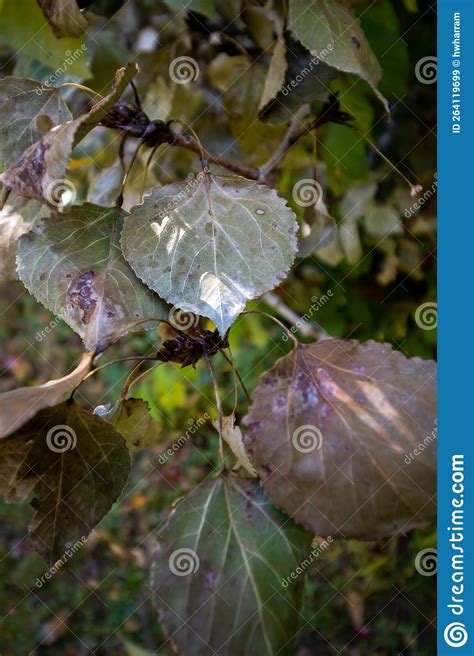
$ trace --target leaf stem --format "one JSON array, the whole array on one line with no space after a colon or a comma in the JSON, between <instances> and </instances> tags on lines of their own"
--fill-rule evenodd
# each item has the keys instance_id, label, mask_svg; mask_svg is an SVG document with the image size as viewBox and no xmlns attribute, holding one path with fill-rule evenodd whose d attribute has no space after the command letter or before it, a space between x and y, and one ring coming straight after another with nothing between
<instances>
[{"instance_id":1,"label":"leaf stem","mask_svg":"<svg viewBox=\"0 0 474 656\"><path fill-rule=\"evenodd\" d=\"M220 463L223 470L225 467L225 460L223 444L223 412L222 401L214 368L207 354L203 356L207 362L210 372L213 384L216 403L218 414L218 421L219 443L219 457Z\"/></svg>"},{"instance_id":2,"label":"leaf stem","mask_svg":"<svg viewBox=\"0 0 474 656\"><path fill-rule=\"evenodd\" d=\"M414 196L418 193L423 189L422 185L417 184L413 184L402 172L378 147L378 146L361 131L356 129L357 132L369 145L390 167L393 171L397 174L407 183L410 188L410 195Z\"/></svg>"}]
</instances>

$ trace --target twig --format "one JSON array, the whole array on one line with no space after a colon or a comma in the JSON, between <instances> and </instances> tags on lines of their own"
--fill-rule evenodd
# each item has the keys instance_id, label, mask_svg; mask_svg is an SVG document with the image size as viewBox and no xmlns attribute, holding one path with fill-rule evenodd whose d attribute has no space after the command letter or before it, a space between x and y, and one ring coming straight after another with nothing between
<instances>
[{"instance_id":1,"label":"twig","mask_svg":"<svg viewBox=\"0 0 474 656\"><path fill-rule=\"evenodd\" d=\"M260 176L259 169L254 168L238 164L222 156L210 153L195 140L187 135L181 135L170 131L171 133L168 143L173 146L182 148L193 152L207 160L208 162L219 165L243 177L254 180L259 180Z\"/></svg>"},{"instance_id":2,"label":"twig","mask_svg":"<svg viewBox=\"0 0 474 656\"><path fill-rule=\"evenodd\" d=\"M282 142L270 159L260 167L260 173L262 180L271 171L275 168L291 146L295 135L301 134L301 127L302 121L307 115L310 108L308 104L305 104L296 112L292 119L287 132Z\"/></svg>"},{"instance_id":3,"label":"twig","mask_svg":"<svg viewBox=\"0 0 474 656\"><path fill-rule=\"evenodd\" d=\"M262 298L262 300L279 314L293 325L298 327L298 331L305 337L312 337L318 340L328 338L329 336L320 325L315 322L305 321L295 311L288 307L278 295L272 292L267 292Z\"/></svg>"}]
</instances>

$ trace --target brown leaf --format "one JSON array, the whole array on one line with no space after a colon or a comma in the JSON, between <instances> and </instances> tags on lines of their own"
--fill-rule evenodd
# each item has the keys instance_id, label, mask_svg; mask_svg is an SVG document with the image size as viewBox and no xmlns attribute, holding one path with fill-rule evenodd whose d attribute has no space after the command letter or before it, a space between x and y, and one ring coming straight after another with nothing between
<instances>
[{"instance_id":1,"label":"brown leaf","mask_svg":"<svg viewBox=\"0 0 474 656\"><path fill-rule=\"evenodd\" d=\"M317 535L350 538L375 539L417 527L433 520L436 510L434 497L436 489L435 411L436 403L436 363L416 357L409 359L388 345L371 341L361 344L353 340L327 339L316 344L300 345L265 374L253 397L253 404L243 423L250 429L245 439L255 459L258 472L271 499L287 513Z\"/></svg>"},{"instance_id":2,"label":"brown leaf","mask_svg":"<svg viewBox=\"0 0 474 656\"><path fill-rule=\"evenodd\" d=\"M69 374L63 378L52 380L37 386L19 388L0 395L0 437L6 437L22 426L42 408L50 407L64 400L79 383L89 370L92 362L93 353L85 353L77 367Z\"/></svg>"}]
</instances>

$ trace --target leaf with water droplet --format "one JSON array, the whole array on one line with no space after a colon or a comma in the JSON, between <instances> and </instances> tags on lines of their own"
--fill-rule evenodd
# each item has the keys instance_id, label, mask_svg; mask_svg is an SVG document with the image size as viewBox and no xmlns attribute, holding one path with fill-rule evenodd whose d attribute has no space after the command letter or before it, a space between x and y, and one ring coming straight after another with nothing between
<instances>
[{"instance_id":1,"label":"leaf with water droplet","mask_svg":"<svg viewBox=\"0 0 474 656\"><path fill-rule=\"evenodd\" d=\"M122 236L122 246L124 255L140 278L163 298L179 307L194 308L197 314L208 317L214 322L220 333L224 334L245 306L246 302L275 287L287 274L295 257L297 225L294 213L272 189L237 176L221 176L202 173L193 180L171 184L154 190L141 205L132 208L130 216L126 218Z\"/></svg>"}]
</instances>

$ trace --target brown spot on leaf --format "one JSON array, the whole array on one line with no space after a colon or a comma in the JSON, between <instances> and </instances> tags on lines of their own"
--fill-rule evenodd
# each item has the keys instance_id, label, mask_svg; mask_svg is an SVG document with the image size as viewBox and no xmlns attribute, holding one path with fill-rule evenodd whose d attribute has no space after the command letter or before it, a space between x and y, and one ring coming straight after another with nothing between
<instances>
[{"instance_id":1,"label":"brown spot on leaf","mask_svg":"<svg viewBox=\"0 0 474 656\"><path fill-rule=\"evenodd\" d=\"M70 304L74 307L79 308L82 320L85 325L89 323L97 304L97 300L94 296L94 292L92 285L95 275L94 271L89 271L79 275L76 283L69 294L69 298Z\"/></svg>"}]
</instances>

